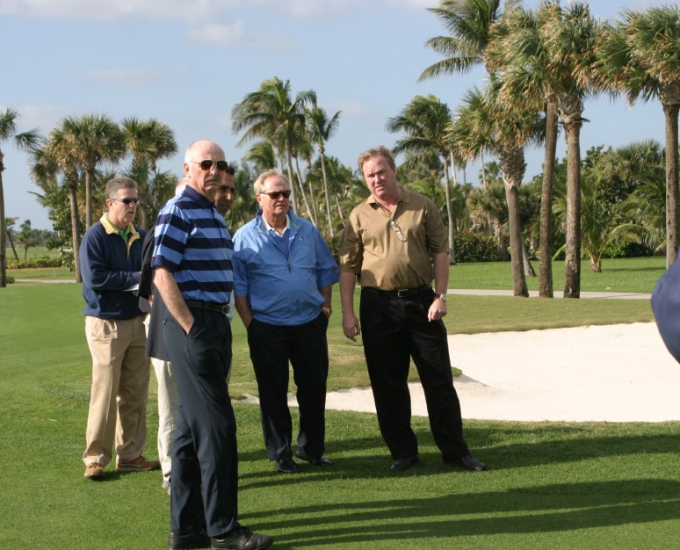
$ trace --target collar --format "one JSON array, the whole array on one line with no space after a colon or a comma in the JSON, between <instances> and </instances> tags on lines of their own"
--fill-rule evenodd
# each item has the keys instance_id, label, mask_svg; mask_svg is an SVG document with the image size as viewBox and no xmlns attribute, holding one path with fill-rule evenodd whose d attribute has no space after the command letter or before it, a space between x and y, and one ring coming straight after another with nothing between
<instances>
[{"instance_id":1,"label":"collar","mask_svg":"<svg viewBox=\"0 0 680 550\"><path fill-rule=\"evenodd\" d=\"M412 193L406 189L400 186L401 194L396 204L398 205L401 202L410 203ZM372 194L368 196L367 203L378 206L382 206L376 200Z\"/></svg>"},{"instance_id":2,"label":"collar","mask_svg":"<svg viewBox=\"0 0 680 550\"><path fill-rule=\"evenodd\" d=\"M199 207L204 208L216 208L213 202L212 202L189 185L187 185L183 191L180 196L185 196L197 203Z\"/></svg>"},{"instance_id":3,"label":"collar","mask_svg":"<svg viewBox=\"0 0 680 550\"><path fill-rule=\"evenodd\" d=\"M267 231L274 231L277 235L279 234L274 227L271 226L261 214L261 210L260 212L261 218L262 223ZM284 229L281 233L282 236L286 231L290 229L291 223L291 221L289 216L287 213L286 218L286 225Z\"/></svg>"},{"instance_id":4,"label":"collar","mask_svg":"<svg viewBox=\"0 0 680 550\"><path fill-rule=\"evenodd\" d=\"M132 237L136 236L139 237L139 235L133 224L130 222L124 230L119 229L116 225L111 222L106 213L100 218L100 222L101 222L107 234L118 234L126 240L126 242Z\"/></svg>"}]
</instances>

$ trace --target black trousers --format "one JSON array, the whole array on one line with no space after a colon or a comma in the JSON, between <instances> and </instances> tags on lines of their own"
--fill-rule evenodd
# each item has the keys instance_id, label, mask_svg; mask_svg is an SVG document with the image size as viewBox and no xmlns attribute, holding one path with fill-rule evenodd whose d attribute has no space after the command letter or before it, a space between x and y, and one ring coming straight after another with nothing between
<instances>
[{"instance_id":1,"label":"black trousers","mask_svg":"<svg viewBox=\"0 0 680 550\"><path fill-rule=\"evenodd\" d=\"M292 457L292 421L287 402L287 394L289 379L289 361L292 366L297 392L296 396L299 407L300 421L296 447L309 456L320 456L325 451L325 416L326 384L329 366L327 340L328 319L321 313L312 322L297 326L280 326L264 323L253 319L248 329L248 339L251 357L258 385L262 427L269 460L280 460Z\"/></svg>"},{"instance_id":2,"label":"black trousers","mask_svg":"<svg viewBox=\"0 0 680 550\"><path fill-rule=\"evenodd\" d=\"M446 330L442 321L428 321L427 315L435 293L430 289L405 298L387 295L370 289L361 289L360 317L365 355L381 433L394 459L418 455L418 443L411 426L411 402L408 387L408 376L411 357L416 365L424 391L432 433L436 443L445 458L455 458L470 454L463 437L460 403L453 383Z\"/></svg>"},{"instance_id":3,"label":"black trousers","mask_svg":"<svg viewBox=\"0 0 680 550\"><path fill-rule=\"evenodd\" d=\"M238 467L235 418L227 388L226 378L231 359L231 328L225 315L218 312L191 307L195 320L188 336L168 313L164 320L164 335L180 400L178 426L173 446L171 480L171 532L179 534L189 534L205 527L208 536L218 536L239 526L237 514Z\"/></svg>"}]
</instances>

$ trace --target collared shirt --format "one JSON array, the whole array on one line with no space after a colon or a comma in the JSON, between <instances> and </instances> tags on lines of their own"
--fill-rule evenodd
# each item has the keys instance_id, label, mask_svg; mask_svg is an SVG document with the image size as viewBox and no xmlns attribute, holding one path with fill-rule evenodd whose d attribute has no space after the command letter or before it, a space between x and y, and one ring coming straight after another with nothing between
<instances>
[{"instance_id":1,"label":"collared shirt","mask_svg":"<svg viewBox=\"0 0 680 550\"><path fill-rule=\"evenodd\" d=\"M113 223L108 216L108 214L104 214L105 218L108 222L118 233L123 239L127 243L128 240L131 234L131 224L129 224L123 229L121 229L114 224Z\"/></svg>"},{"instance_id":2,"label":"collared shirt","mask_svg":"<svg viewBox=\"0 0 680 550\"><path fill-rule=\"evenodd\" d=\"M282 237L270 233L260 210L255 218L238 230L234 237L234 295L247 297L254 318L265 323L289 326L295 326L307 323L318 317L325 300L318 289L338 282L337 266L328 247L317 229L309 222L289 212L289 228ZM280 239L286 239L288 247L281 246Z\"/></svg>"},{"instance_id":3,"label":"collared shirt","mask_svg":"<svg viewBox=\"0 0 680 550\"><path fill-rule=\"evenodd\" d=\"M448 252L448 239L447 232L437 208L428 197L403 189L401 197L393 214L380 206L371 195L351 211L340 246L340 272L350 272L360 275L360 286L391 290L417 288L431 283L434 277L431 254Z\"/></svg>"},{"instance_id":4,"label":"collared shirt","mask_svg":"<svg viewBox=\"0 0 680 550\"><path fill-rule=\"evenodd\" d=\"M168 201L159 214L155 231L155 243L151 267L163 267L171 271L183 297L188 300L196 300L223 304L228 303L233 285L232 262L233 244L223 217L212 202L188 185L180 195Z\"/></svg>"}]
</instances>

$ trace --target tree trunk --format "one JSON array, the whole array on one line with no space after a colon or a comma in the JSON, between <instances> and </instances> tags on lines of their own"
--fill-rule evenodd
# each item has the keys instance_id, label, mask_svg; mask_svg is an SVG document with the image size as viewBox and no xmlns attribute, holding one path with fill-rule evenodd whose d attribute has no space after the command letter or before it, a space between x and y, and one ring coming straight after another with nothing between
<instances>
[{"instance_id":1,"label":"tree trunk","mask_svg":"<svg viewBox=\"0 0 680 550\"><path fill-rule=\"evenodd\" d=\"M523 256L523 244L519 203L519 190L526 166L523 149L514 147L503 148L499 155L505 187L508 210L508 220L513 286L513 296L528 297L529 295L524 273Z\"/></svg>"},{"instance_id":2,"label":"tree trunk","mask_svg":"<svg viewBox=\"0 0 680 550\"><path fill-rule=\"evenodd\" d=\"M319 149L323 180L324 184L325 201L328 221L329 233L332 240L334 237L334 232L333 228L332 215L330 203L330 194L326 171L325 160L324 148L322 143L319 143Z\"/></svg>"},{"instance_id":3,"label":"tree trunk","mask_svg":"<svg viewBox=\"0 0 680 550\"><path fill-rule=\"evenodd\" d=\"M554 298L553 285L552 262L552 211L556 153L558 129L558 119L555 101L548 101L546 115L546 135L540 215L539 260L539 297Z\"/></svg>"},{"instance_id":4,"label":"tree trunk","mask_svg":"<svg viewBox=\"0 0 680 550\"><path fill-rule=\"evenodd\" d=\"M335 200L337 209L339 214L339 218L342 220L344 220L344 216L340 202L337 194L335 195L334 196Z\"/></svg>"},{"instance_id":5,"label":"tree trunk","mask_svg":"<svg viewBox=\"0 0 680 550\"><path fill-rule=\"evenodd\" d=\"M580 158L580 131L582 124L580 118L574 121L568 121L564 123L567 142L567 197L566 230L565 279L564 298L580 298L581 252L581 229L580 225L581 209Z\"/></svg>"},{"instance_id":6,"label":"tree trunk","mask_svg":"<svg viewBox=\"0 0 680 550\"><path fill-rule=\"evenodd\" d=\"M680 106L676 104L664 104L665 124L666 170L666 247L666 268L670 267L676 260L680 236L679 223L678 156L678 114Z\"/></svg>"},{"instance_id":7,"label":"tree trunk","mask_svg":"<svg viewBox=\"0 0 680 550\"><path fill-rule=\"evenodd\" d=\"M303 180L297 156L296 155L295 160L296 171L300 187L303 194L303 198L308 212L309 214L310 220L315 227L318 227L317 218L316 204L312 185L310 180L312 179L308 180L309 188L309 201L304 192L303 184Z\"/></svg>"},{"instance_id":8,"label":"tree trunk","mask_svg":"<svg viewBox=\"0 0 680 550\"><path fill-rule=\"evenodd\" d=\"M303 185L299 171L299 167L298 165L297 176L293 173L293 180L291 180L291 188L295 187L294 186L294 181L298 181L299 185L300 191L302 195L303 202L310 218L310 221L316 226L315 220L309 204ZM296 159L296 165L297 163L297 157Z\"/></svg>"},{"instance_id":9,"label":"tree trunk","mask_svg":"<svg viewBox=\"0 0 680 550\"><path fill-rule=\"evenodd\" d=\"M19 257L16 248L13 236L11 231L7 230L6 232L7 238L12 249L15 260L19 261Z\"/></svg>"},{"instance_id":10,"label":"tree trunk","mask_svg":"<svg viewBox=\"0 0 680 550\"><path fill-rule=\"evenodd\" d=\"M86 229L92 226L93 222L92 203L92 182L94 178L94 169L90 170L88 167L85 174L85 199L86 221Z\"/></svg>"},{"instance_id":11,"label":"tree trunk","mask_svg":"<svg viewBox=\"0 0 680 550\"><path fill-rule=\"evenodd\" d=\"M443 153L443 158L445 182L445 194L448 225L449 253L449 261L450 265L456 265L455 254L454 227L451 206L450 188L449 165L447 153Z\"/></svg>"},{"instance_id":12,"label":"tree trunk","mask_svg":"<svg viewBox=\"0 0 680 550\"><path fill-rule=\"evenodd\" d=\"M523 272L525 277L530 277L532 278L536 276L535 271L531 263L530 258L528 253L523 238L522 243L523 267Z\"/></svg>"},{"instance_id":13,"label":"tree trunk","mask_svg":"<svg viewBox=\"0 0 680 550\"><path fill-rule=\"evenodd\" d=\"M0 288L5 288L7 285L6 243L6 222L5 215L4 192L4 188L2 176L2 172L4 171L4 156L0 150Z\"/></svg>"},{"instance_id":14,"label":"tree trunk","mask_svg":"<svg viewBox=\"0 0 680 550\"><path fill-rule=\"evenodd\" d=\"M74 265L75 281L78 283L82 283L82 279L79 261L79 248L80 244L79 225L79 216L77 200L77 175L71 175L71 180L68 184L71 215L72 234Z\"/></svg>"},{"instance_id":15,"label":"tree trunk","mask_svg":"<svg viewBox=\"0 0 680 550\"><path fill-rule=\"evenodd\" d=\"M483 152L480 152L480 156L481 170L483 189L486 190L487 188L486 170L485 169Z\"/></svg>"},{"instance_id":16,"label":"tree trunk","mask_svg":"<svg viewBox=\"0 0 680 550\"><path fill-rule=\"evenodd\" d=\"M289 144L286 142L286 149L287 171L288 179L290 184L291 190L290 204L296 214L299 212L295 190L295 182L292 165L292 155Z\"/></svg>"}]
</instances>

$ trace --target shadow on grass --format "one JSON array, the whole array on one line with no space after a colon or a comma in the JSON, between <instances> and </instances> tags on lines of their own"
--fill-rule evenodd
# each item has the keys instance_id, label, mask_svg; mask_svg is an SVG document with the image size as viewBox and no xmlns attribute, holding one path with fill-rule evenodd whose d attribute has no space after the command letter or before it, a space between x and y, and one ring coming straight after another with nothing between
<instances>
[{"instance_id":1,"label":"shadow on grass","mask_svg":"<svg viewBox=\"0 0 680 550\"><path fill-rule=\"evenodd\" d=\"M587 460L659 454L675 455L680 447L680 433L640 435L607 435L607 429L623 425L593 424L565 425L553 423L539 426L532 424L523 426L498 424L498 428L471 428L466 431L466 438L474 456L486 463L491 471L505 471L550 465L579 463ZM398 475L426 476L456 472L468 474L461 468L444 464L428 430L420 429L415 432L420 443L421 465L399 475L389 469L392 460L383 440L379 436L362 438L333 440L327 445L327 454L335 464L330 468L320 468L301 462L302 475L284 475L275 471L272 463L267 462L265 449L238 454L241 464L240 486L245 489L300 482L324 482L336 478L365 479L388 478ZM258 463L253 470L244 465L249 461L262 461L267 471L263 472Z\"/></svg>"},{"instance_id":2,"label":"shadow on grass","mask_svg":"<svg viewBox=\"0 0 680 550\"><path fill-rule=\"evenodd\" d=\"M651 479L630 481L592 482L557 484L527 489L512 489L505 491L449 495L435 498L334 503L329 507L309 506L292 507L280 511L286 519L271 521L271 514L260 513L248 515L247 520L257 519L258 528L264 531L279 529L293 532L276 536L277 548L321 547L327 544L366 544L372 542L398 541L402 547L408 547L408 540L441 537L454 538L481 535L564 532L574 530L680 519L680 482ZM487 517L491 514L512 514L505 517ZM451 515L461 516L452 520Z\"/></svg>"}]
</instances>

